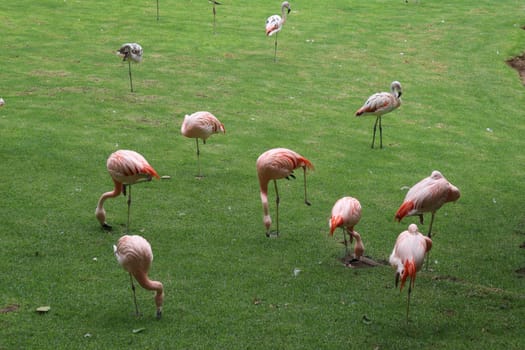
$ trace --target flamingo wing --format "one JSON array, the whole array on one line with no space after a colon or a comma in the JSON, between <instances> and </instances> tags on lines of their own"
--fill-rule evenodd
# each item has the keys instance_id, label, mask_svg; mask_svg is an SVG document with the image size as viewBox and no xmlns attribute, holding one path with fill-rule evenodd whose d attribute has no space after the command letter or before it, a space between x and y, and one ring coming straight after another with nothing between
<instances>
[{"instance_id":1,"label":"flamingo wing","mask_svg":"<svg viewBox=\"0 0 525 350\"><path fill-rule=\"evenodd\" d=\"M266 21L266 34L267 36L271 36L276 33L280 31L282 28L282 18L278 15L271 15Z\"/></svg>"},{"instance_id":2,"label":"flamingo wing","mask_svg":"<svg viewBox=\"0 0 525 350\"><path fill-rule=\"evenodd\" d=\"M151 179L151 177L160 178L160 177L153 167L148 163L144 157L135 151L125 150L120 150L111 154L107 161L107 167L113 179L124 184L132 184L142 179Z\"/></svg>"}]
</instances>

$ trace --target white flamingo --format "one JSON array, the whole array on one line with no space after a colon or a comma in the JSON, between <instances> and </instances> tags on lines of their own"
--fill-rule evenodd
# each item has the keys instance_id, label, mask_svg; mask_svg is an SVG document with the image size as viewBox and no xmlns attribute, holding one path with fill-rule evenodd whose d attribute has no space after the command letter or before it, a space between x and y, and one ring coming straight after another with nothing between
<instances>
[{"instance_id":1,"label":"white flamingo","mask_svg":"<svg viewBox=\"0 0 525 350\"><path fill-rule=\"evenodd\" d=\"M291 9L290 5L288 1L284 1L281 5L281 16L277 15L273 15L267 18L266 23L266 35L271 36L275 34L275 43L274 58L274 62L276 61L277 43L277 35L281 30L287 19L287 14L290 13Z\"/></svg>"},{"instance_id":2,"label":"white flamingo","mask_svg":"<svg viewBox=\"0 0 525 350\"><path fill-rule=\"evenodd\" d=\"M117 52L118 55L123 58L123 61L128 61L129 76L131 92L133 92L133 88L131 68L131 61L139 64L142 60L143 50L141 46L137 43L127 43L123 44Z\"/></svg>"},{"instance_id":3,"label":"white flamingo","mask_svg":"<svg viewBox=\"0 0 525 350\"><path fill-rule=\"evenodd\" d=\"M376 120L373 131L373 139L371 148L374 148L374 144L377 125L379 121L380 137L380 148L382 148L382 132L381 119L382 115L386 114L398 108L401 104L402 88L400 82L394 81L391 85L391 92L382 92L376 93L370 96L362 107L357 110L355 114L357 118L362 115L376 115Z\"/></svg>"}]
</instances>

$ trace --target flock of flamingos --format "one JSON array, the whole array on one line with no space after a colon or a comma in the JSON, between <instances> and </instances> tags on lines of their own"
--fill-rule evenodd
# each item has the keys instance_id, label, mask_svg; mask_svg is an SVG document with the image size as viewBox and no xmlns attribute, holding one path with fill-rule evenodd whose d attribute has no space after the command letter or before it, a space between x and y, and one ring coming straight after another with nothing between
<instances>
[{"instance_id":1,"label":"flock of flamingos","mask_svg":"<svg viewBox=\"0 0 525 350\"><path fill-rule=\"evenodd\" d=\"M400 291L404 287L406 280L410 278L407 299L407 322L408 318L411 291L414 286L416 274L422 267L426 253L432 248L431 232L435 214L445 203L457 201L461 195L459 189L448 181L439 171L435 170L426 178L417 183L408 191L404 200L395 214L395 220L400 221L407 216L418 216L423 224L423 213L431 213L431 222L426 236L419 232L416 224L410 224L407 230L399 234L389 260L396 272L395 276L396 288L400 279ZM284 148L274 148L262 153L256 161L256 165L260 188L260 195L264 213L263 220L267 237L279 236L279 205L280 201L277 184L277 180L295 178L294 170L302 168L304 173L304 204L311 205L307 198L306 171L314 168L312 162L295 151ZM117 197L122 193L128 196L127 203L128 207L127 232L129 232L129 222L131 199L131 185L161 177L140 153L130 150L118 150L110 155L107 161L107 169L114 183L113 190L102 194L98 202L95 212L96 217L104 229L112 229L106 220L104 205L105 199ZM148 272L152 262L153 256L149 242L139 235L123 235L114 248L115 256L124 269L129 272L136 313L139 314L135 293L134 278L144 289L156 291L157 318L161 318L164 292L162 283L148 279ZM337 228L342 228L345 247L348 254L348 241L352 244L355 239L353 258L351 262L359 260L363 256L364 247L360 234L353 229L361 219L361 206L358 200L352 197L343 197L336 201L332 209L329 224L331 237ZM382 135L381 116L399 107L401 103L402 86L397 80L391 83L391 91L377 93L370 96L361 108L356 111L355 116L376 115L371 148L374 148L376 129L379 123L380 137L380 148L382 148ZM213 134L226 131L224 125L211 113L204 111L185 116L181 129L181 134L196 141L198 172L198 177L202 177L200 166L199 138L204 143ZM292 9L286 0L281 6L282 17L278 15L269 16L266 23L266 35L277 35L286 20L286 15ZM141 62L142 57L142 49L139 44L131 43L122 46L118 51L125 61ZM272 221L269 210L268 195L268 184L273 181L275 191L276 219L275 230L271 231ZM131 88L133 92L130 64L129 71ZM277 38L275 44L275 56L277 51Z\"/></svg>"}]
</instances>

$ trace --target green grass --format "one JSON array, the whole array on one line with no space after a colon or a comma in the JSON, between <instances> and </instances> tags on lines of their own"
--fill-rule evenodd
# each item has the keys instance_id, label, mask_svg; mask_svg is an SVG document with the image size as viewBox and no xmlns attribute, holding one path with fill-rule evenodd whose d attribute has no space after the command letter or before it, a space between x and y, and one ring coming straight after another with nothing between
<instances>
[{"instance_id":1,"label":"green grass","mask_svg":"<svg viewBox=\"0 0 525 350\"><path fill-rule=\"evenodd\" d=\"M278 12L280 1L234 1L217 7L217 35L212 34L212 6L205 1L160 0L160 22L156 21L155 1L20 1L4 3L0 16L0 95L7 103L0 111L0 155L4 172L0 184L0 308L17 303L19 310L0 315L0 349L99 349L103 348L202 349L329 349L341 348L386 349L422 348L429 349L520 349L524 344L525 280L514 271L524 266L524 250L518 247L525 240L523 124L524 89L516 73L504 61L524 51L522 1L409 1L293 1L289 20L279 37L278 61L273 64L273 38L264 37L265 17ZM330 208L344 194L360 199L364 214L357 228L363 238L367 255L377 260L387 259L397 236L414 218L399 224L392 219L405 194L401 187L412 185L437 168L463 192L458 203L446 205L437 213L431 271L420 272L412 298L410 322L405 324L406 294L394 289L394 273L389 266L358 270L343 268L337 261L344 249L327 236ZM163 320L155 321L153 295L140 289L137 294L144 317L135 319L128 277L112 255L112 246L124 232L126 209L124 197L106 201L108 221L115 226L111 235L102 231L93 213L99 196L113 186L104 164L109 154L120 147L141 152L159 173L173 178L135 186L131 232L148 238L156 256L149 276L164 283L166 293ZM293 182L281 181L281 237L274 240L265 238L255 165L258 155L272 147L289 147L310 159L317 168L308 178L311 207L302 205L302 174ZM403 106L383 119L385 149L370 150L373 118L356 119L353 114L371 93L388 89L392 79L403 83ZM226 125L227 135L213 136L200 151L205 178L198 182L194 142L179 135L183 115L200 110L212 111ZM122 43L136 41L144 47L144 62L133 67L135 93L130 93L126 66L114 53ZM50 312L41 316L34 311L39 306L51 305ZM270 190L271 214L275 215L274 194ZM302 272L294 278L294 267Z\"/></svg>"}]
</instances>

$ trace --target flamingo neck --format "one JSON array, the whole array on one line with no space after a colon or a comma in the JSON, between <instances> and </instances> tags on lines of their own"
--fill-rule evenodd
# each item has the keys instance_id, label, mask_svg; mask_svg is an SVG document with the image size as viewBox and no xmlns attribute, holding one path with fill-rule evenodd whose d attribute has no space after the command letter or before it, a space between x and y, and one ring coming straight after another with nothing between
<instances>
[{"instance_id":1,"label":"flamingo neck","mask_svg":"<svg viewBox=\"0 0 525 350\"><path fill-rule=\"evenodd\" d=\"M361 238L360 234L352 230L351 236L355 238L356 240L355 246L354 249L354 254L357 259L358 259L363 255L365 248Z\"/></svg>"},{"instance_id":2,"label":"flamingo neck","mask_svg":"<svg viewBox=\"0 0 525 350\"><path fill-rule=\"evenodd\" d=\"M103 205L106 199L116 197L122 193L122 183L119 182L113 179L115 186L113 190L114 191L108 191L110 192L103 193L99 199L97 206L98 209L103 209Z\"/></svg>"},{"instance_id":3,"label":"flamingo neck","mask_svg":"<svg viewBox=\"0 0 525 350\"><path fill-rule=\"evenodd\" d=\"M116 197L122 192L122 183L119 182L113 179L115 186L113 190L113 191L106 192L102 194L98 201L95 213L97 218L102 225L104 225L106 216L104 207L103 206L106 199Z\"/></svg>"},{"instance_id":4,"label":"flamingo neck","mask_svg":"<svg viewBox=\"0 0 525 350\"><path fill-rule=\"evenodd\" d=\"M133 275L137 281L144 289L156 291L155 300L158 311L162 308L164 296L163 288L163 284L158 281L150 280L145 272L134 272Z\"/></svg>"},{"instance_id":5,"label":"flamingo neck","mask_svg":"<svg viewBox=\"0 0 525 350\"><path fill-rule=\"evenodd\" d=\"M265 226L268 231L270 227L272 222L271 219L269 212L268 197L267 193L268 191L268 181L262 181L261 179L260 184L260 195L263 208L264 216L263 220Z\"/></svg>"},{"instance_id":6,"label":"flamingo neck","mask_svg":"<svg viewBox=\"0 0 525 350\"><path fill-rule=\"evenodd\" d=\"M282 6L281 8L281 12L282 16L281 14L282 20L281 25L284 25L286 23L287 17L287 11L285 6Z\"/></svg>"}]
</instances>

